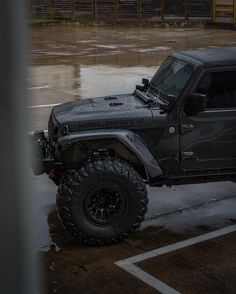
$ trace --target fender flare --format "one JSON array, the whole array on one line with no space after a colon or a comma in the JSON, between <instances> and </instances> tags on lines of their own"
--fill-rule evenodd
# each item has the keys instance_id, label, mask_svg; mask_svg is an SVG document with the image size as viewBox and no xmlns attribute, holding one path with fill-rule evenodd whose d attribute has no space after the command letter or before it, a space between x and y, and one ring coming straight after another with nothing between
<instances>
[{"instance_id":1,"label":"fender flare","mask_svg":"<svg viewBox=\"0 0 236 294\"><path fill-rule=\"evenodd\" d=\"M121 142L125 146L132 152L134 153L143 165L145 169L148 178L154 178L162 175L163 173L158 163L153 156L146 146L141 140L138 135L133 132L128 130L124 130L120 129L120 130L114 129L104 130L98 129L100 130L94 130L82 131L71 134L61 137L58 141L59 144L64 147L68 147L78 142L87 141L97 140L102 139L115 139Z\"/></svg>"}]
</instances>

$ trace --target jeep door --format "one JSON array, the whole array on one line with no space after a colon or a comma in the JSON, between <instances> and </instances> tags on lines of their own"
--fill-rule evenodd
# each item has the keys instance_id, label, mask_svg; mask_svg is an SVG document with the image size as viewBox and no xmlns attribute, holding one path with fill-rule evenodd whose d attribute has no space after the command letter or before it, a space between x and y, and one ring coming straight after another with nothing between
<instances>
[{"instance_id":1,"label":"jeep door","mask_svg":"<svg viewBox=\"0 0 236 294\"><path fill-rule=\"evenodd\" d=\"M200 170L217 169L220 173L219 169L236 168L236 69L228 69L209 70L205 72L193 88L191 92L206 95L206 107L204 111L196 113L191 113L188 108L188 100L190 97L186 100L180 113L180 156L181 166L185 169L193 170L196 169Z\"/></svg>"}]
</instances>

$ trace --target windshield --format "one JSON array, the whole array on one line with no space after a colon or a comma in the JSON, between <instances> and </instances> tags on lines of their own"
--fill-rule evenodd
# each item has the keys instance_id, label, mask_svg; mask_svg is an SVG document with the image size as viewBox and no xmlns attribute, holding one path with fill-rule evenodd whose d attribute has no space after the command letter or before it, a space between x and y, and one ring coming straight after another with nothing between
<instances>
[{"instance_id":1,"label":"windshield","mask_svg":"<svg viewBox=\"0 0 236 294\"><path fill-rule=\"evenodd\" d=\"M187 83L191 76L193 71L193 67L188 63L179 59L177 59L173 57L168 57L164 63L161 66L153 78L150 83L152 87L156 89L160 92L167 95L176 97L177 98Z\"/></svg>"}]
</instances>

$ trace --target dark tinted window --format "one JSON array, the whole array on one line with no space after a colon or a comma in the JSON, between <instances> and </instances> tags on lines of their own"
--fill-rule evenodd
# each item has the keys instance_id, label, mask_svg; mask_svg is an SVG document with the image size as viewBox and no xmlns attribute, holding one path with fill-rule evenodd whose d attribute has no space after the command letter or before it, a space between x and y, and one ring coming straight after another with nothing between
<instances>
[{"instance_id":1,"label":"dark tinted window","mask_svg":"<svg viewBox=\"0 0 236 294\"><path fill-rule=\"evenodd\" d=\"M181 92L187 83L191 76L193 71L193 69L192 65L186 62L179 59L177 59L173 57L168 57L165 61L161 66L151 81L151 85L153 86L161 92L170 95L174 95L172 96L178 97Z\"/></svg>"},{"instance_id":2,"label":"dark tinted window","mask_svg":"<svg viewBox=\"0 0 236 294\"><path fill-rule=\"evenodd\" d=\"M236 107L236 71L230 71L228 72L221 72L209 74L205 75L199 83L195 92L203 94L206 94L207 98L207 109L223 108L227 108Z\"/></svg>"}]
</instances>

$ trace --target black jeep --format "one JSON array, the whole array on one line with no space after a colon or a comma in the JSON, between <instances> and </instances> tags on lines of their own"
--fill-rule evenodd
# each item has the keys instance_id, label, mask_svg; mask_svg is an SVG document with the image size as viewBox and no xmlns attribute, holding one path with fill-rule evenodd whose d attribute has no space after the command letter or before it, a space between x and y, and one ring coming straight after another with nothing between
<instances>
[{"instance_id":1,"label":"black jeep","mask_svg":"<svg viewBox=\"0 0 236 294\"><path fill-rule=\"evenodd\" d=\"M47 173L58 186L57 201L57 209L59 217L66 228L82 242L92 244L106 244L116 242L127 237L130 233L139 227L147 211L148 199L146 185L157 186L196 183L214 181L235 180L236 172L236 48L215 48L175 53L168 57L151 80L143 79L143 86L137 86L135 92L130 94L109 96L85 100L77 100L54 107L49 120L48 137L41 131L35 132L32 138L35 147L33 167L35 174Z\"/></svg>"}]
</instances>

